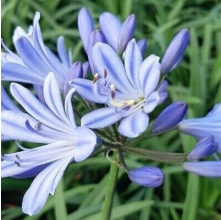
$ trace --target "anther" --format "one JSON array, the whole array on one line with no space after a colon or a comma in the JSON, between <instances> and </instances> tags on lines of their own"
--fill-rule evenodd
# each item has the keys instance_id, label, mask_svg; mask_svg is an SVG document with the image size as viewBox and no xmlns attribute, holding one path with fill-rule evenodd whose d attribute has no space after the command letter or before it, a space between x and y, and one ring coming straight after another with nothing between
<instances>
[{"instance_id":1,"label":"anther","mask_svg":"<svg viewBox=\"0 0 221 220\"><path fill-rule=\"evenodd\" d=\"M20 167L20 163L16 161L15 160L15 164L19 167Z\"/></svg>"},{"instance_id":2,"label":"anther","mask_svg":"<svg viewBox=\"0 0 221 220\"><path fill-rule=\"evenodd\" d=\"M41 131L41 126L44 124L42 122L38 122L35 126L35 129L39 131L40 129Z\"/></svg>"},{"instance_id":3,"label":"anther","mask_svg":"<svg viewBox=\"0 0 221 220\"><path fill-rule=\"evenodd\" d=\"M107 76L107 72L105 68L104 70L104 78L108 77Z\"/></svg>"},{"instance_id":4,"label":"anther","mask_svg":"<svg viewBox=\"0 0 221 220\"><path fill-rule=\"evenodd\" d=\"M93 84L95 84L98 80L99 74L97 72L94 76L93 80Z\"/></svg>"},{"instance_id":5,"label":"anther","mask_svg":"<svg viewBox=\"0 0 221 220\"><path fill-rule=\"evenodd\" d=\"M115 97L115 88L114 84L111 84L110 86L111 92L111 96L113 100Z\"/></svg>"},{"instance_id":6,"label":"anther","mask_svg":"<svg viewBox=\"0 0 221 220\"><path fill-rule=\"evenodd\" d=\"M17 154L15 155L17 159L20 159L19 155Z\"/></svg>"}]
</instances>

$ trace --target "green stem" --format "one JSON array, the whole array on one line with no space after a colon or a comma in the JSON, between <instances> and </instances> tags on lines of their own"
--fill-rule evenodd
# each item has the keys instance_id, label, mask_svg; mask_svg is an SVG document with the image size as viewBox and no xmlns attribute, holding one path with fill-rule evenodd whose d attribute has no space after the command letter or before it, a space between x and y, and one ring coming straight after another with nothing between
<instances>
[{"instance_id":1,"label":"green stem","mask_svg":"<svg viewBox=\"0 0 221 220\"><path fill-rule=\"evenodd\" d=\"M115 190L119 168L117 164L116 163L112 163L110 168L109 177L107 185L105 198L103 207L102 208L102 220L110 220L111 216L111 214L113 202Z\"/></svg>"}]
</instances>

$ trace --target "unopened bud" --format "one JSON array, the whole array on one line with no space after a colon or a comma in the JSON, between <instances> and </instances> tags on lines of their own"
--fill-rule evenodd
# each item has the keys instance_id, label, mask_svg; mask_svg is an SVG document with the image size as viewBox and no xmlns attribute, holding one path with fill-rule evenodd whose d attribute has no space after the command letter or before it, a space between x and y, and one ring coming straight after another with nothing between
<instances>
[{"instance_id":1,"label":"unopened bud","mask_svg":"<svg viewBox=\"0 0 221 220\"><path fill-rule=\"evenodd\" d=\"M177 125L185 116L187 112L188 106L185 102L175 102L165 108L157 118L154 123L153 122L152 129L153 133L161 133L171 129Z\"/></svg>"},{"instance_id":2,"label":"unopened bud","mask_svg":"<svg viewBox=\"0 0 221 220\"><path fill-rule=\"evenodd\" d=\"M202 139L198 142L193 150L189 153L187 158L189 161L196 160L203 158L212 154L216 152L218 148L218 144L214 142L216 141L215 140L213 136L209 136L207 137Z\"/></svg>"},{"instance_id":3,"label":"unopened bud","mask_svg":"<svg viewBox=\"0 0 221 220\"><path fill-rule=\"evenodd\" d=\"M140 168L134 169L130 171L129 171L128 175L130 179L130 180L139 185L146 187L156 187L160 186L163 182L164 178L164 174L161 169L160 169L156 167L142 167Z\"/></svg>"}]
</instances>

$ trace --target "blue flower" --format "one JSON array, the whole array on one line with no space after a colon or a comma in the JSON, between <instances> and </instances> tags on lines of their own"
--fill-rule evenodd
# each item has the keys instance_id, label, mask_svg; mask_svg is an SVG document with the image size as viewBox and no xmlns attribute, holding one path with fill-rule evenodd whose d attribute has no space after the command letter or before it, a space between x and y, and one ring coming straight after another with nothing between
<instances>
[{"instance_id":1,"label":"blue flower","mask_svg":"<svg viewBox=\"0 0 221 220\"><path fill-rule=\"evenodd\" d=\"M72 108L71 98L75 90L71 89L66 96L64 106L61 98L59 88L53 73L51 73L45 78L43 90L45 103L43 103L34 96L29 90L18 84L13 83L11 86L11 92L14 98L20 103L27 113L6 110L2 112L2 134L13 139L35 143L44 143L40 147L29 149L24 148L18 144L22 151L17 153L3 155L2 170L2 177L26 178L36 176L33 182L24 197L22 207L24 212L30 215L38 213L45 204L49 194L53 195L56 187L69 163L74 162L79 162L86 159L93 151L95 147L97 139L93 131L84 127L77 127Z\"/></svg>"},{"instance_id":2,"label":"blue flower","mask_svg":"<svg viewBox=\"0 0 221 220\"><path fill-rule=\"evenodd\" d=\"M153 133L161 133L173 128L174 127L184 118L187 112L188 106L185 102L175 102L165 108L157 118L154 122L151 129L152 129Z\"/></svg>"},{"instance_id":3,"label":"blue flower","mask_svg":"<svg viewBox=\"0 0 221 220\"><path fill-rule=\"evenodd\" d=\"M201 162L185 162L182 166L184 170L197 174L202 176L209 177L221 177L221 161L203 161Z\"/></svg>"},{"instance_id":4,"label":"blue flower","mask_svg":"<svg viewBox=\"0 0 221 220\"><path fill-rule=\"evenodd\" d=\"M125 52L125 62L123 64L118 55L108 44L98 43L94 46L92 51L94 64L98 72L95 76L93 81L81 79L76 79L72 85L76 88L79 94L90 101L98 103L104 103L108 105L108 107L102 108L89 113L82 118L82 125L92 128L102 128L110 125L122 119L118 131L123 135L129 137L136 137L148 127L149 121L148 113L152 112L161 101L161 94L164 94L164 90L166 87L157 91L160 78L160 68L159 57L152 55L147 58L143 61L141 52L136 42L132 39L129 43Z\"/></svg>"},{"instance_id":5,"label":"blue flower","mask_svg":"<svg viewBox=\"0 0 221 220\"><path fill-rule=\"evenodd\" d=\"M7 48L2 40L2 47L6 50L2 54L2 68L1 66L2 74L2 80L7 81L13 81L29 83L42 86L45 78L49 72L53 72L58 82L60 89L63 91L67 73L72 64L72 57L71 48L67 53L65 46L63 37L59 37L57 43L58 57L44 44L39 24L40 14L39 12L36 12L33 22L33 26L30 27L27 34L21 27L17 27L14 32L13 38L13 42L16 49L18 55L17 55Z\"/></svg>"},{"instance_id":6,"label":"blue flower","mask_svg":"<svg viewBox=\"0 0 221 220\"><path fill-rule=\"evenodd\" d=\"M160 186L163 182L164 178L164 174L161 169L160 169L156 167L141 167L129 171L128 175L130 179L130 180L139 185L146 187L156 187Z\"/></svg>"},{"instance_id":7,"label":"blue flower","mask_svg":"<svg viewBox=\"0 0 221 220\"><path fill-rule=\"evenodd\" d=\"M201 118L189 119L184 120L179 123L179 128L181 132L188 134L197 138L197 139L201 139L211 135L215 136L214 137L216 142L218 143L219 147L218 151L221 153L221 104L216 104L212 110L207 114L207 116Z\"/></svg>"},{"instance_id":8,"label":"blue flower","mask_svg":"<svg viewBox=\"0 0 221 220\"><path fill-rule=\"evenodd\" d=\"M79 31L85 51L90 57L90 49L95 43L100 42L106 43L110 45L117 53L122 53L124 52L129 41L133 38L136 26L135 16L133 15L128 16L126 20L122 24L117 17L110 13L106 12L100 15L99 19L100 27L101 31L97 30L101 37L95 41L93 45L90 43L89 45L89 39L94 31L94 25L92 17L88 10L86 8L82 8L79 13L78 18L78 27ZM146 48L146 39L142 39L137 43L143 53ZM93 68L92 71L94 74Z\"/></svg>"},{"instance_id":9,"label":"blue flower","mask_svg":"<svg viewBox=\"0 0 221 220\"><path fill-rule=\"evenodd\" d=\"M205 157L209 156L217 151L218 147L218 145L215 141L214 137L213 136L209 136L202 139L197 143L192 151L188 154L187 159L190 161L194 160L198 160Z\"/></svg>"},{"instance_id":10,"label":"blue flower","mask_svg":"<svg viewBox=\"0 0 221 220\"><path fill-rule=\"evenodd\" d=\"M162 59L161 64L161 72L162 74L166 74L177 67L181 61L183 57L185 50L188 45L190 36L189 33L190 32L186 29L183 29L173 38L166 51Z\"/></svg>"}]
</instances>

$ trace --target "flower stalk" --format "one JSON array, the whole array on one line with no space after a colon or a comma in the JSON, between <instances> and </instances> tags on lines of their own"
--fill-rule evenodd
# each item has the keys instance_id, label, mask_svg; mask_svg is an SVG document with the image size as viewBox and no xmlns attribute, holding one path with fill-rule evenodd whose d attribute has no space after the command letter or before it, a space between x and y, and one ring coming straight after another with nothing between
<instances>
[{"instance_id":1,"label":"flower stalk","mask_svg":"<svg viewBox=\"0 0 221 220\"><path fill-rule=\"evenodd\" d=\"M100 219L106 220L110 220L111 218L111 213L113 202L115 190L119 168L116 160L116 163L111 163L110 169L109 176L107 184L106 192L105 197L104 204L102 208L102 218ZM116 153L114 157L116 158Z\"/></svg>"}]
</instances>

